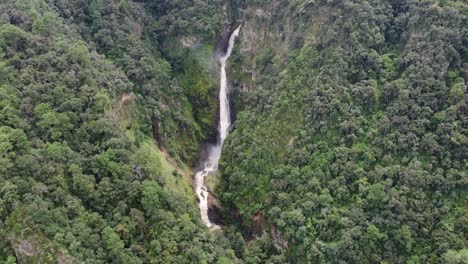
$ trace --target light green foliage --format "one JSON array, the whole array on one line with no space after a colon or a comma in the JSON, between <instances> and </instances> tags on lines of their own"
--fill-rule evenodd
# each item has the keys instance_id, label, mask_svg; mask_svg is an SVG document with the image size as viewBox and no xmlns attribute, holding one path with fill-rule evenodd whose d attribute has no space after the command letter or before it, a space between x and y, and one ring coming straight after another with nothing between
<instances>
[{"instance_id":1,"label":"light green foliage","mask_svg":"<svg viewBox=\"0 0 468 264\"><path fill-rule=\"evenodd\" d=\"M1 26L0 27L0 45L5 53L10 53L20 49L24 48L25 43L30 36L20 28L16 26L9 24L5 24Z\"/></svg>"}]
</instances>

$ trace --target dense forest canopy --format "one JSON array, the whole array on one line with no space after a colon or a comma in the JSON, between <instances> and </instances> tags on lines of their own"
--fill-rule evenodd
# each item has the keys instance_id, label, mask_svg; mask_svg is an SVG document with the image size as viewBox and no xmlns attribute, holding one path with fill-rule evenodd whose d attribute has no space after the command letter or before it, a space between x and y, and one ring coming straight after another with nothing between
<instances>
[{"instance_id":1,"label":"dense forest canopy","mask_svg":"<svg viewBox=\"0 0 468 264\"><path fill-rule=\"evenodd\" d=\"M92 1L69 1L20 0L0 2L0 171L0 260L9 263L155 263L217 262L234 260L235 256L226 239L210 232L201 225L197 208L182 162L191 162L199 148L199 141L209 133L215 109L211 97L217 83L194 55L190 55L182 46L173 44L173 50L164 50L164 40L157 32L166 32L168 38L175 38L186 29L178 27L165 31L165 24L152 15L152 3L104 0ZM203 39L212 38L219 25L219 18L211 15L208 21L201 20L193 29ZM217 3L205 3L201 10L187 10L187 4L166 7L174 12L183 12L187 18L193 12L203 15L202 11L217 12ZM174 161L168 162L153 139L168 151ZM198 101L187 99L197 96ZM163 55L172 52L171 57Z\"/></svg>"},{"instance_id":2,"label":"dense forest canopy","mask_svg":"<svg viewBox=\"0 0 468 264\"><path fill-rule=\"evenodd\" d=\"M281 249L291 263L462 263L467 260L467 170L468 130L467 99L468 59L467 3L462 1L277 1L273 3L258 2L253 8L246 1L244 34L247 38L257 22L266 40L264 45L256 47L253 58L242 54L251 52L246 48L257 45L249 42L239 56L239 65L251 65L251 73L237 69L239 82L253 86L255 91L244 97L245 102L223 154L223 185L218 191L227 208L237 208L246 226L252 229L264 220L264 229L279 234L287 243Z\"/></svg>"},{"instance_id":3,"label":"dense forest canopy","mask_svg":"<svg viewBox=\"0 0 468 264\"><path fill-rule=\"evenodd\" d=\"M465 263L468 258L467 235L468 136L467 93L468 67L468 4L462 0L294 0L256 1L237 0L0 0L0 262L11 263L451 263ZM214 48L226 24L243 26L228 67L236 119L223 150L219 179L212 190L222 203L223 230L211 231L203 225L191 185L191 169L205 140L212 138L217 124L217 65L214 59Z\"/></svg>"}]
</instances>

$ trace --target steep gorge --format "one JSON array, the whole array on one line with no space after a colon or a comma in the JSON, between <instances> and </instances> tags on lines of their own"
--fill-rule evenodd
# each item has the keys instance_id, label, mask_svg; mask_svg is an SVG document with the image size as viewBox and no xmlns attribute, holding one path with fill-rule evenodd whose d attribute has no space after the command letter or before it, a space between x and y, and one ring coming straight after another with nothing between
<instances>
[{"instance_id":1,"label":"steep gorge","mask_svg":"<svg viewBox=\"0 0 468 264\"><path fill-rule=\"evenodd\" d=\"M450 0L345 0L275 1L219 0L180 1L158 0L14 0L0 2L0 262L13 263L435 263L463 264L467 255L466 210L467 162L467 42L468 7L464 1ZM215 43L224 25L243 25L221 43L229 47L219 63L215 59ZM217 220L210 218L208 189L217 197ZM202 169L191 178L191 169L206 141L206 154L201 154Z\"/></svg>"}]
</instances>

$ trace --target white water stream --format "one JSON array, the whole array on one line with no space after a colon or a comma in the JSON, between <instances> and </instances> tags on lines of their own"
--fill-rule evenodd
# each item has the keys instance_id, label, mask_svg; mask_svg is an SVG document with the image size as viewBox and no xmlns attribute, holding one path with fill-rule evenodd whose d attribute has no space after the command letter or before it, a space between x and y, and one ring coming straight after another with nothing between
<instances>
[{"instance_id":1,"label":"white water stream","mask_svg":"<svg viewBox=\"0 0 468 264\"><path fill-rule=\"evenodd\" d=\"M227 51L219 60L221 65L220 74L220 89L219 93L220 111L220 117L218 131L219 129L219 139L216 145L207 146L208 155L205 162L203 170L199 171L195 174L195 187L196 193L199 199L199 205L202 222L210 228L215 229L220 227L210 222L208 215L208 197L209 193L205 181L205 177L206 177L217 170L223 144L228 134L231 123L230 116L229 100L227 95L228 93L228 86L225 67L227 61L231 54L233 47L235 38L238 36L241 25L231 34L229 41Z\"/></svg>"}]
</instances>

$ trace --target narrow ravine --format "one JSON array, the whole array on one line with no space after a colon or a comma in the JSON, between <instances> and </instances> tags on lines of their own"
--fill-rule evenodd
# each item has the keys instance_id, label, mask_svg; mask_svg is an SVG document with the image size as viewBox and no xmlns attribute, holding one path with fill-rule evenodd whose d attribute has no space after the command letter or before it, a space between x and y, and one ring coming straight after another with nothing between
<instances>
[{"instance_id":1,"label":"narrow ravine","mask_svg":"<svg viewBox=\"0 0 468 264\"><path fill-rule=\"evenodd\" d=\"M209 175L217 171L218 167L218 163L221 156L221 152L224 141L229 133L229 129L231 125L230 112L228 93L228 81L226 75L226 63L230 56L234 45L234 39L238 36L241 26L239 26L230 36L226 53L219 59L220 65L220 79L219 100L220 104L219 123L218 130L219 136L216 144L207 145L207 156L204 162L204 168L196 173L194 181L196 193L199 199L199 205L202 222L211 229L218 229L220 227L210 221L208 214L208 200L209 192L204 179Z\"/></svg>"}]
</instances>

